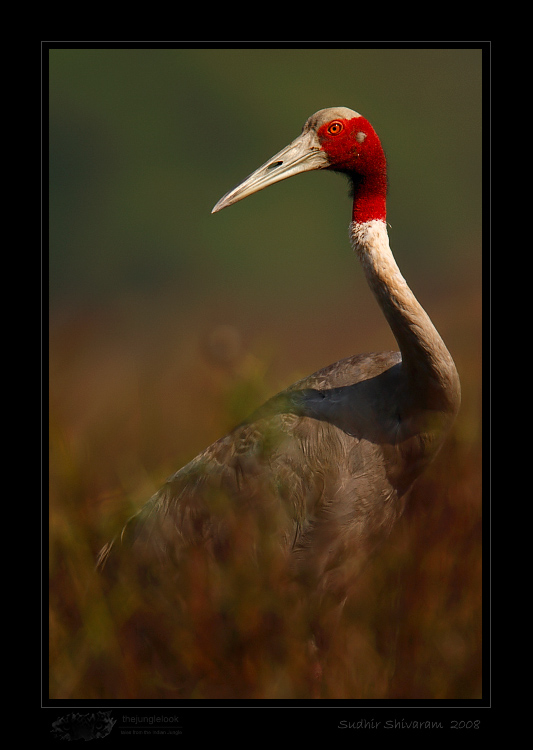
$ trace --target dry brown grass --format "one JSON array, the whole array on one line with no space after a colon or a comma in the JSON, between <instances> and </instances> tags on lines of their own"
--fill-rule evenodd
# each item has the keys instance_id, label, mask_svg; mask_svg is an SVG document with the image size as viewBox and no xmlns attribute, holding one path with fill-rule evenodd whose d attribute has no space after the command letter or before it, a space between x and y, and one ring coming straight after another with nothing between
<instances>
[{"instance_id":1,"label":"dry brown grass","mask_svg":"<svg viewBox=\"0 0 533 750\"><path fill-rule=\"evenodd\" d=\"M193 329L180 322L172 308L162 309L158 318L148 325L134 303L118 309L53 318L51 338L50 519L50 697L54 699L151 698L196 698L309 699L316 696L307 648L308 624L289 593L280 595L281 585L274 568L260 578L235 557L223 588L200 559L191 558L188 574L188 615L176 622L172 608L153 590L146 608L147 587L105 587L93 571L97 550L172 472L229 428L268 395L289 382L283 356L277 372L265 343L243 348L230 329L217 329L207 337L200 310L191 315L200 328ZM479 321L477 301L466 297L455 306L463 312L451 329L464 390L463 407L453 435L426 475L416 485L406 511L387 544L361 575L354 595L349 600L323 676L320 697L339 699L473 699L481 697L481 443L479 388L480 372L479 351L471 346ZM313 341L326 341L339 357L352 353L327 321L315 323ZM272 321L271 335L282 354L297 349L290 333L299 327ZM140 611L144 628L157 643L157 665L138 640ZM306 354L289 364L295 376L306 373ZM316 358L316 368L336 359L327 347ZM182 680L176 688L176 670Z\"/></svg>"}]
</instances>

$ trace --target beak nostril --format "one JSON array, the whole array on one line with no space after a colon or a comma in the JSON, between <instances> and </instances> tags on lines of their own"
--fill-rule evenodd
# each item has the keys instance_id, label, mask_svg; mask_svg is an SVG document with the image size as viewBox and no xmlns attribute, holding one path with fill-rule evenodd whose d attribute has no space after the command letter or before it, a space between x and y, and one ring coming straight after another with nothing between
<instances>
[{"instance_id":1,"label":"beak nostril","mask_svg":"<svg viewBox=\"0 0 533 750\"><path fill-rule=\"evenodd\" d=\"M326 168L331 165L326 154L315 142L313 133L309 132L289 143L290 144L274 155L218 201L213 210L214 213L241 200L246 197L280 181L293 176L302 172Z\"/></svg>"}]
</instances>

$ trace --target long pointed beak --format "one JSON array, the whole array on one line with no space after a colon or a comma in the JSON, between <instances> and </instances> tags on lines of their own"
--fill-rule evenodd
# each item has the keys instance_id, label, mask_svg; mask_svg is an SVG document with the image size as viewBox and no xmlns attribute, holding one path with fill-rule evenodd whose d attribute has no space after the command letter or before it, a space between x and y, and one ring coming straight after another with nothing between
<instances>
[{"instance_id":1,"label":"long pointed beak","mask_svg":"<svg viewBox=\"0 0 533 750\"><path fill-rule=\"evenodd\" d=\"M270 185L302 172L324 168L330 165L325 153L320 147L316 134L313 130L309 130L300 136L250 175L242 182L222 197L212 209L212 214L248 196L265 188Z\"/></svg>"}]
</instances>

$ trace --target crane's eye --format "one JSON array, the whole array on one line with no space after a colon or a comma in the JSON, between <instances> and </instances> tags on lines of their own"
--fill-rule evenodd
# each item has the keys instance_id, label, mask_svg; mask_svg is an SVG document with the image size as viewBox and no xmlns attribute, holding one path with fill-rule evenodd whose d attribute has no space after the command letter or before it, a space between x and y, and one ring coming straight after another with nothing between
<instances>
[{"instance_id":1,"label":"crane's eye","mask_svg":"<svg viewBox=\"0 0 533 750\"><path fill-rule=\"evenodd\" d=\"M329 124L329 125L327 129L328 134L331 135L337 135L342 131L344 127L341 121L334 121Z\"/></svg>"}]
</instances>

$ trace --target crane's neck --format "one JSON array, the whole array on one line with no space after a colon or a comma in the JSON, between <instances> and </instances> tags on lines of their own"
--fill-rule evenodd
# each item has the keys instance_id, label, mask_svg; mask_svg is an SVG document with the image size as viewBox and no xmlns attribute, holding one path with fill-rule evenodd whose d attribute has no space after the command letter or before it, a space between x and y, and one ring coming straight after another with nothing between
<instances>
[{"instance_id":1,"label":"crane's neck","mask_svg":"<svg viewBox=\"0 0 533 750\"><path fill-rule=\"evenodd\" d=\"M368 200L357 206L357 195L354 200L354 219L351 225L351 241L362 265L368 282L387 319L402 354L402 368L406 378L407 392L415 399L417 405L455 415L459 405L460 392L458 375L452 358L432 322L409 288L396 263L390 248L384 215L360 221L369 213L358 213L356 209L371 206Z\"/></svg>"},{"instance_id":2,"label":"crane's neck","mask_svg":"<svg viewBox=\"0 0 533 750\"><path fill-rule=\"evenodd\" d=\"M381 163L379 163L377 171L371 173L365 176L361 176L354 173L348 174L350 180L352 185L353 201L353 223L362 224L374 219L379 219L384 222L386 218L386 202L387 186L386 165L384 155Z\"/></svg>"}]
</instances>

